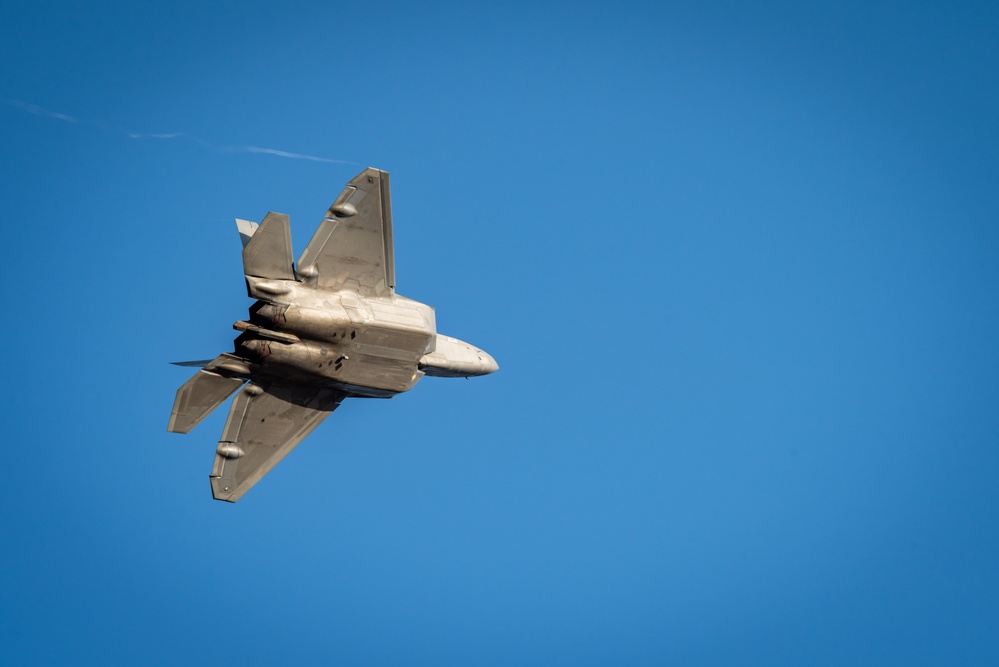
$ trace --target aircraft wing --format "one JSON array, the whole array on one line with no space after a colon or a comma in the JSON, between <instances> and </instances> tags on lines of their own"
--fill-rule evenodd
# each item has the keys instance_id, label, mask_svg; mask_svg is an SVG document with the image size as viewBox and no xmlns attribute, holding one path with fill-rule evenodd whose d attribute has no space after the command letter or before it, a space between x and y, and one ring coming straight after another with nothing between
<instances>
[{"instance_id":1,"label":"aircraft wing","mask_svg":"<svg viewBox=\"0 0 999 667\"><path fill-rule=\"evenodd\" d=\"M297 267L300 276L330 290L351 289L363 296L384 296L393 292L395 284L389 173L369 167L350 182L328 210L321 224L300 258Z\"/></svg>"},{"instance_id":2,"label":"aircraft wing","mask_svg":"<svg viewBox=\"0 0 999 667\"><path fill-rule=\"evenodd\" d=\"M267 385L251 382L239 392L233 402L217 451L211 477L212 492L215 499L236 502L293 449L324 419L336 409L345 396L343 392L311 386L274 384Z\"/></svg>"}]
</instances>

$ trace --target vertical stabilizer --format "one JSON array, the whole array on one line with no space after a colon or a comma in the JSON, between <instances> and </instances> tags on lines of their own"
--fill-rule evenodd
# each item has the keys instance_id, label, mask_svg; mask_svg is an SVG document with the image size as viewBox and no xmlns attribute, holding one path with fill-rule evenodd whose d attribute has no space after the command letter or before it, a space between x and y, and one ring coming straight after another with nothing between
<instances>
[{"instance_id":1,"label":"vertical stabilizer","mask_svg":"<svg viewBox=\"0 0 999 667\"><path fill-rule=\"evenodd\" d=\"M238 231L242 245L244 249L259 226L259 224L248 220L238 219L237 217L236 222Z\"/></svg>"},{"instance_id":2,"label":"vertical stabilizer","mask_svg":"<svg viewBox=\"0 0 999 667\"><path fill-rule=\"evenodd\" d=\"M237 224L241 237L248 236L248 240L244 241L243 256L244 271L245 275L270 279L295 280L293 263L289 219L288 215L270 212L255 230L241 225L238 219Z\"/></svg>"}]
</instances>

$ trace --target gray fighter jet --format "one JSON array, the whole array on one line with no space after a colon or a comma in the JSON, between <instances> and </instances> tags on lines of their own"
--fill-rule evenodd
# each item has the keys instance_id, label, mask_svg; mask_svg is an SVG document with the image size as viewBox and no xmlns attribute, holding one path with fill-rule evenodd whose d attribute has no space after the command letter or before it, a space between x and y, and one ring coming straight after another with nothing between
<instances>
[{"instance_id":1,"label":"gray fighter jet","mask_svg":"<svg viewBox=\"0 0 999 667\"><path fill-rule=\"evenodd\" d=\"M293 261L288 215L269 212L260 224L236 220L243 244L243 262L248 295L257 300L250 308L248 321L236 321L235 351L205 362L180 362L201 369L177 391L168 428L170 432L187 433L237 390L217 450L210 479L214 499L236 502L348 397L388 398L412 388L423 376L468 377L489 374L499 369L491 355L459 339L437 334L433 307L396 295L388 173L370 167L351 180L332 205L296 265Z\"/></svg>"}]
</instances>

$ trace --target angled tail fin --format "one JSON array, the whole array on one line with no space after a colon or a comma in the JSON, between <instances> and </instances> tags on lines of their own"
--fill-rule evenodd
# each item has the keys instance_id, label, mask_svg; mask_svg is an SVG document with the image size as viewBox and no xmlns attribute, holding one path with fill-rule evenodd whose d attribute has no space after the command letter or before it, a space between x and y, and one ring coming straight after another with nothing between
<instances>
[{"instance_id":1,"label":"angled tail fin","mask_svg":"<svg viewBox=\"0 0 999 667\"><path fill-rule=\"evenodd\" d=\"M244 249L251 239L259 225L259 224L248 220L238 219L237 217L236 222L242 245Z\"/></svg>"},{"instance_id":2,"label":"angled tail fin","mask_svg":"<svg viewBox=\"0 0 999 667\"><path fill-rule=\"evenodd\" d=\"M237 220L237 225L243 244L243 262L245 275L269 279L294 280L295 276L292 254L289 219L288 215L269 212L258 226L248 221Z\"/></svg>"}]
</instances>

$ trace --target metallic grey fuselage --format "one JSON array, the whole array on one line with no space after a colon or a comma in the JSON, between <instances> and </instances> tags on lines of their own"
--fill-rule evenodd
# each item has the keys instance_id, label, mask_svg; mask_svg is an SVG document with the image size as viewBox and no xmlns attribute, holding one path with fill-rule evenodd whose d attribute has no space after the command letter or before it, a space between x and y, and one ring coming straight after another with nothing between
<instances>
[{"instance_id":1,"label":"metallic grey fuselage","mask_svg":"<svg viewBox=\"0 0 999 667\"><path fill-rule=\"evenodd\" d=\"M442 376L471 376L487 374L495 370L495 363L489 355L461 341L448 337L439 346L433 307L396 294L379 297L364 297L350 291L332 292L311 287L307 281L262 279L247 276L248 295L259 300L250 310L250 325L236 341L235 354L251 362L253 376L294 377L303 382L336 388L358 397L387 397L409 390L426 374ZM451 354L441 354L438 348L450 350Z\"/></svg>"}]
</instances>

